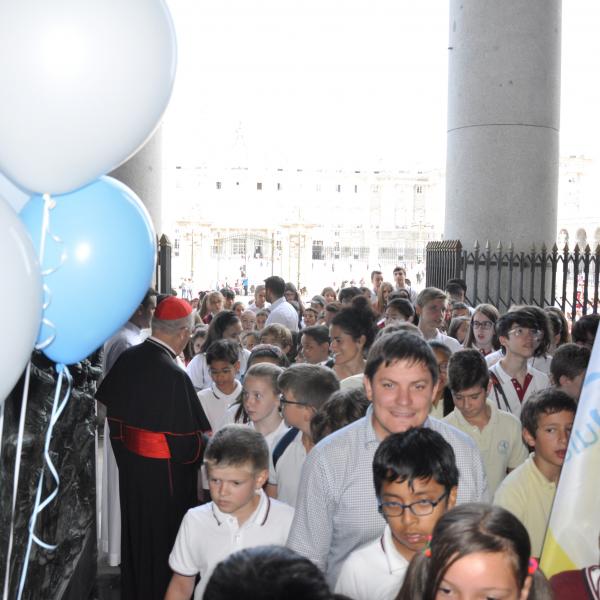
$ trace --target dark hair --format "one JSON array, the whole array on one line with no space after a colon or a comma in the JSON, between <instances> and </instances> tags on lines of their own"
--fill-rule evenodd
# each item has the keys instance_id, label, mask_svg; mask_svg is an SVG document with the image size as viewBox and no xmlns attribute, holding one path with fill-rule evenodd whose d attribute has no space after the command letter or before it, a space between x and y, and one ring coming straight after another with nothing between
<instances>
[{"instance_id":1,"label":"dark hair","mask_svg":"<svg viewBox=\"0 0 600 600\"><path fill-rule=\"evenodd\" d=\"M194 344L196 340L200 338L204 339L207 335L207 326L203 325L204 326L196 326L190 338L190 340L184 349L184 355L187 361L191 361L191 359L195 356L194 349Z\"/></svg>"},{"instance_id":2,"label":"dark hair","mask_svg":"<svg viewBox=\"0 0 600 600\"><path fill-rule=\"evenodd\" d=\"M259 363L249 367L244 375L244 382L246 382L248 377L262 378L268 380L274 393L278 395L279 391L277 381L284 369L272 363ZM234 423L248 423L250 419L244 408L243 401L244 389L232 405L237 407L234 416Z\"/></svg>"},{"instance_id":3,"label":"dark hair","mask_svg":"<svg viewBox=\"0 0 600 600\"><path fill-rule=\"evenodd\" d=\"M341 309L341 303L338 301L332 301L325 306L325 311L333 313L338 313Z\"/></svg>"},{"instance_id":4,"label":"dark hair","mask_svg":"<svg viewBox=\"0 0 600 600\"><path fill-rule=\"evenodd\" d=\"M430 340L426 343L431 347L433 351L438 350L444 353L448 359L452 356L452 351L449 346L444 343L437 340Z\"/></svg>"},{"instance_id":5,"label":"dark hair","mask_svg":"<svg viewBox=\"0 0 600 600\"><path fill-rule=\"evenodd\" d=\"M531 329L538 329L542 331L543 336L533 355L537 357L545 355L550 343L550 331L547 317L543 310L537 307L529 306L525 306L511 311L500 317L496 323L496 332L498 337L508 337L509 332L514 326L525 327ZM502 351L505 355L505 349L503 345Z\"/></svg>"},{"instance_id":6,"label":"dark hair","mask_svg":"<svg viewBox=\"0 0 600 600\"><path fill-rule=\"evenodd\" d=\"M389 335L390 333L401 332L410 334L415 335L423 339L425 339L421 331L415 324L405 321L397 322L389 325L386 325L378 331L375 338L376 340L380 338L385 335Z\"/></svg>"},{"instance_id":7,"label":"dark hair","mask_svg":"<svg viewBox=\"0 0 600 600\"><path fill-rule=\"evenodd\" d=\"M305 363L299 363L291 366L279 376L278 381L279 389L283 391L292 390L297 401L318 409L340 386L339 381L332 370L322 366Z\"/></svg>"},{"instance_id":8,"label":"dark hair","mask_svg":"<svg viewBox=\"0 0 600 600\"><path fill-rule=\"evenodd\" d=\"M373 460L373 475L376 495L380 498L383 484L393 482L407 482L411 490L416 479L433 480L444 487L445 491L449 494L452 489L458 486L459 478L459 472L456 463L455 454L449 443L437 432L426 427L410 428L406 432L390 434L378 447Z\"/></svg>"},{"instance_id":9,"label":"dark hair","mask_svg":"<svg viewBox=\"0 0 600 600\"><path fill-rule=\"evenodd\" d=\"M217 431L210 439L204 454L204 462L209 466L233 466L238 467L250 463L254 472L262 471L269 468L269 449L264 436L255 430L246 426L233 424L225 426Z\"/></svg>"},{"instance_id":10,"label":"dark hair","mask_svg":"<svg viewBox=\"0 0 600 600\"><path fill-rule=\"evenodd\" d=\"M442 516L434 528L428 557L421 553L416 555L411 562L401 589L397 597L398 600L434 600L440 585L449 568L461 558L476 553L505 553L509 559L518 587L522 589L528 575L531 546L527 531L518 518L508 511L496 505L470 503L457 506ZM538 568L534 574L528 600L552 600L552 594L546 579Z\"/></svg>"},{"instance_id":11,"label":"dark hair","mask_svg":"<svg viewBox=\"0 0 600 600\"><path fill-rule=\"evenodd\" d=\"M390 300L388 296L388 302L386 308L394 308L400 312L407 320L415 316L415 310L412 304L408 299L404 298L399 298L397 297Z\"/></svg>"},{"instance_id":12,"label":"dark hair","mask_svg":"<svg viewBox=\"0 0 600 600\"><path fill-rule=\"evenodd\" d=\"M346 334L351 336L355 341L364 335L365 337L365 351L369 348L373 342L377 331L376 326L376 317L369 305L369 301L361 295L353 298L351 305L343 307L331 320L331 324L340 327Z\"/></svg>"},{"instance_id":13,"label":"dark hair","mask_svg":"<svg viewBox=\"0 0 600 600\"><path fill-rule=\"evenodd\" d=\"M486 360L478 350L469 348L454 353L450 358L448 365L448 386L452 392L457 393L473 387L479 386L487 390L490 378Z\"/></svg>"},{"instance_id":14,"label":"dark hair","mask_svg":"<svg viewBox=\"0 0 600 600\"><path fill-rule=\"evenodd\" d=\"M405 275L406 277L406 270L405 268L400 266L396 266L393 270L393 272L394 276L397 272L402 271Z\"/></svg>"},{"instance_id":15,"label":"dark hair","mask_svg":"<svg viewBox=\"0 0 600 600\"><path fill-rule=\"evenodd\" d=\"M211 321L209 326L207 335L201 347L201 352L206 352L212 343L223 338L224 331L231 325L240 321L239 317L232 310L224 310L215 315Z\"/></svg>"},{"instance_id":16,"label":"dark hair","mask_svg":"<svg viewBox=\"0 0 600 600\"><path fill-rule=\"evenodd\" d=\"M557 348L552 358L550 366L550 371L555 385L560 385L560 377L565 376L572 380L587 369L591 354L589 348L572 343L567 343Z\"/></svg>"},{"instance_id":17,"label":"dark hair","mask_svg":"<svg viewBox=\"0 0 600 600\"><path fill-rule=\"evenodd\" d=\"M217 564L208 582L203 596L204 600L229 600L236 599L269 600L279 600L283 597L287 600L332 600L334 597L330 591L322 571L310 560L283 546L271 545L248 548L235 552Z\"/></svg>"},{"instance_id":18,"label":"dark hair","mask_svg":"<svg viewBox=\"0 0 600 600\"><path fill-rule=\"evenodd\" d=\"M553 388L547 388L537 392L533 395L523 404L520 418L523 429L530 433L535 439L540 415L549 415L564 411L575 413L577 408L576 402L563 391Z\"/></svg>"},{"instance_id":19,"label":"dark hair","mask_svg":"<svg viewBox=\"0 0 600 600\"><path fill-rule=\"evenodd\" d=\"M376 275L382 275L382 272L379 270L374 270L371 272L370 279L372 282L374 277Z\"/></svg>"},{"instance_id":20,"label":"dark hair","mask_svg":"<svg viewBox=\"0 0 600 600\"><path fill-rule=\"evenodd\" d=\"M410 293L408 289L403 288L401 289L397 289L391 292L388 297L388 302L397 299L403 299L411 301L410 300Z\"/></svg>"},{"instance_id":21,"label":"dark hair","mask_svg":"<svg viewBox=\"0 0 600 600\"><path fill-rule=\"evenodd\" d=\"M276 276L270 276L264 280L266 290L270 290L278 298L283 297L285 290L285 282L282 277Z\"/></svg>"},{"instance_id":22,"label":"dark hair","mask_svg":"<svg viewBox=\"0 0 600 600\"><path fill-rule=\"evenodd\" d=\"M206 362L209 366L215 361L224 361L232 365L239 361L239 344L233 340L227 339L223 339L213 342L206 351Z\"/></svg>"},{"instance_id":23,"label":"dark hair","mask_svg":"<svg viewBox=\"0 0 600 600\"><path fill-rule=\"evenodd\" d=\"M500 346L497 332L495 328L496 323L500 317L500 315L496 307L490 304L483 303L476 306L472 315L471 316L471 321L469 331L463 345L464 348L469 348L476 347L476 340L473 327L473 318L477 313L481 313L489 319L495 329L492 337L491 344L494 350L498 350Z\"/></svg>"},{"instance_id":24,"label":"dark hair","mask_svg":"<svg viewBox=\"0 0 600 600\"><path fill-rule=\"evenodd\" d=\"M425 340L411 333L398 332L383 336L375 341L368 354L364 373L371 382L377 371L382 364L387 367L393 362L400 361L407 361L411 363L422 363L431 373L433 386L438 382L438 365L432 350Z\"/></svg>"},{"instance_id":25,"label":"dark hair","mask_svg":"<svg viewBox=\"0 0 600 600\"><path fill-rule=\"evenodd\" d=\"M235 292L231 289L227 287L225 287L220 290L220 292L224 298L224 299L233 300L235 299Z\"/></svg>"},{"instance_id":26,"label":"dark hair","mask_svg":"<svg viewBox=\"0 0 600 600\"><path fill-rule=\"evenodd\" d=\"M447 291L451 291L451 288L447 286L458 286L466 295L467 289L467 285L465 280L460 278L452 278L448 280L447 280L445 288Z\"/></svg>"},{"instance_id":27,"label":"dark hair","mask_svg":"<svg viewBox=\"0 0 600 600\"><path fill-rule=\"evenodd\" d=\"M157 295L157 291L150 287L147 291L142 300L140 304L145 307L147 307L149 303L151 298L156 298L158 294Z\"/></svg>"},{"instance_id":28,"label":"dark hair","mask_svg":"<svg viewBox=\"0 0 600 600\"><path fill-rule=\"evenodd\" d=\"M577 321L573 324L571 332L573 342L578 343L588 343L588 337L595 338L600 320L600 315L596 314L590 314L588 315L584 315Z\"/></svg>"},{"instance_id":29,"label":"dark hair","mask_svg":"<svg viewBox=\"0 0 600 600\"><path fill-rule=\"evenodd\" d=\"M247 369L259 358L270 358L276 360L278 366L285 368L289 366L289 361L287 357L279 347L271 344L258 344L252 349L247 362Z\"/></svg>"},{"instance_id":30,"label":"dark hair","mask_svg":"<svg viewBox=\"0 0 600 600\"><path fill-rule=\"evenodd\" d=\"M358 296L362 295L361 290L355 286L352 286L341 289L338 295L338 299L342 304L346 300L350 300Z\"/></svg>"},{"instance_id":31,"label":"dark hair","mask_svg":"<svg viewBox=\"0 0 600 600\"><path fill-rule=\"evenodd\" d=\"M557 347L563 344L571 342L571 336L569 329L568 322L563 312L558 307L550 306L543 308L550 318L553 330L554 330L554 335L560 334L560 338L558 342ZM558 325L557 320L560 321L560 331L557 326Z\"/></svg>"},{"instance_id":32,"label":"dark hair","mask_svg":"<svg viewBox=\"0 0 600 600\"><path fill-rule=\"evenodd\" d=\"M301 331L301 335L304 336L305 335L312 338L316 342L319 344L328 343L330 342L329 331L327 327L322 325L315 325L306 328Z\"/></svg>"},{"instance_id":33,"label":"dark hair","mask_svg":"<svg viewBox=\"0 0 600 600\"><path fill-rule=\"evenodd\" d=\"M365 415L370 404L363 389L359 388L353 388L349 389L341 389L333 393L316 412L311 420L311 435L312 439L315 444L331 433L359 419Z\"/></svg>"}]
</instances>

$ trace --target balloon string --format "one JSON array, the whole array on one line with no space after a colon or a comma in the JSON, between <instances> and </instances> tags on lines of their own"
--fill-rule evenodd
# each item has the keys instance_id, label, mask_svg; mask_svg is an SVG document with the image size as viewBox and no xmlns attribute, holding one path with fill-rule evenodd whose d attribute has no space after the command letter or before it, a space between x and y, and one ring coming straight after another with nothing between
<instances>
[{"instance_id":1,"label":"balloon string","mask_svg":"<svg viewBox=\"0 0 600 600\"><path fill-rule=\"evenodd\" d=\"M21 464L25 422L31 370L31 362L28 362L25 373L18 432L15 456L15 462L13 482L13 491L12 498L9 537L6 562L3 597L3 600L8 600L9 596L10 570L10 566L13 544L15 517L15 512ZM2 413L4 410L4 403L2 407Z\"/></svg>"},{"instance_id":2,"label":"balloon string","mask_svg":"<svg viewBox=\"0 0 600 600\"><path fill-rule=\"evenodd\" d=\"M55 393L49 425L46 434L44 448L44 456L45 462L55 481L55 489L41 502L45 467L43 463L37 489L35 502L29 524L29 534L18 591L17 600L21 599L26 579L32 545L34 543L47 550L53 551L58 545L44 542L35 534L35 527L38 514L42 512L58 495L60 480L58 473L50 457L50 447L54 426L65 408L70 396L72 388L72 378L67 367L62 364L57 364L56 369L59 375L56 386ZM67 389L61 402L59 402L63 376L67 379Z\"/></svg>"}]
</instances>

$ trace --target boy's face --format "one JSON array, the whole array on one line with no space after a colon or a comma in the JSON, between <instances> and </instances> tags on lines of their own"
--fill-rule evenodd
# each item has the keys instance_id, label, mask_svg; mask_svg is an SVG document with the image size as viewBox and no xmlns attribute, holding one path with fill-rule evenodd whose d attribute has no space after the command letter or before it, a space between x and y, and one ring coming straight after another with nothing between
<instances>
[{"instance_id":1,"label":"boy's face","mask_svg":"<svg viewBox=\"0 0 600 600\"><path fill-rule=\"evenodd\" d=\"M426 501L438 502L430 514L422 516L414 515L410 508L405 508L400 516L389 516L388 511L396 515L392 507L384 508L384 516L391 530L395 546L402 556L410 561L414 554L423 550L426 545L435 525L444 513L455 505L457 488L453 488L448 496L444 498L445 488L432 478L427 479L415 479L411 488L406 480L401 483L397 481L386 482L382 485L380 499L382 503L389 502L401 503L405 505L419 502L414 507L417 512L421 511L425 512L432 507Z\"/></svg>"},{"instance_id":2,"label":"boy's face","mask_svg":"<svg viewBox=\"0 0 600 600\"><path fill-rule=\"evenodd\" d=\"M397 360L388 365L380 365L371 381L365 376L364 383L367 396L373 405L373 426L378 437L382 440L391 433L403 432L412 427L421 427L427 418L438 385L433 384L432 375L425 363L408 360Z\"/></svg>"},{"instance_id":3,"label":"boy's face","mask_svg":"<svg viewBox=\"0 0 600 600\"><path fill-rule=\"evenodd\" d=\"M564 375L560 377L559 386L561 390L567 394L577 402L578 402L585 377L585 371L583 371L572 379Z\"/></svg>"},{"instance_id":4,"label":"boy's face","mask_svg":"<svg viewBox=\"0 0 600 600\"><path fill-rule=\"evenodd\" d=\"M452 393L455 405L465 419L469 421L483 417L486 413L486 405L487 389L480 385L478 385L456 392Z\"/></svg>"},{"instance_id":5,"label":"boy's face","mask_svg":"<svg viewBox=\"0 0 600 600\"><path fill-rule=\"evenodd\" d=\"M244 381L243 405L250 419L254 423L259 423L268 418L279 410L279 400L278 393L273 388L269 379L262 377L247 376Z\"/></svg>"},{"instance_id":6,"label":"boy's face","mask_svg":"<svg viewBox=\"0 0 600 600\"><path fill-rule=\"evenodd\" d=\"M420 317L420 323L427 328L438 328L443 325L446 311L447 301L441 298L439 299L431 300L421 307L417 305L417 313Z\"/></svg>"},{"instance_id":7,"label":"boy's face","mask_svg":"<svg viewBox=\"0 0 600 600\"><path fill-rule=\"evenodd\" d=\"M239 362L232 364L223 360L214 360L209 366L209 371L212 379L216 386L222 391L226 393L235 385L235 377L239 370Z\"/></svg>"},{"instance_id":8,"label":"boy's face","mask_svg":"<svg viewBox=\"0 0 600 600\"><path fill-rule=\"evenodd\" d=\"M266 470L254 472L250 464L235 466L208 466L208 476L209 488L212 500L223 513L230 514L242 521L247 519L257 507L259 498L257 492L267 480L268 474Z\"/></svg>"},{"instance_id":9,"label":"boy's face","mask_svg":"<svg viewBox=\"0 0 600 600\"><path fill-rule=\"evenodd\" d=\"M329 344L326 342L319 344L315 339L308 335L303 335L301 339L301 348L302 354L307 362L311 364L317 364L326 360L327 360L329 352Z\"/></svg>"},{"instance_id":10,"label":"boy's face","mask_svg":"<svg viewBox=\"0 0 600 600\"><path fill-rule=\"evenodd\" d=\"M306 428L306 424L309 423L314 411L311 407L302 403L295 397L294 392L290 389L282 390L283 401L281 400L282 415L287 426L291 427L295 427L302 430Z\"/></svg>"},{"instance_id":11,"label":"boy's face","mask_svg":"<svg viewBox=\"0 0 600 600\"><path fill-rule=\"evenodd\" d=\"M523 431L523 438L528 445L534 448L536 460L542 467L555 468L561 468L564 462L575 415L569 411L561 411L555 413L547 414L543 413L539 416L535 436L525 429Z\"/></svg>"},{"instance_id":12,"label":"boy's face","mask_svg":"<svg viewBox=\"0 0 600 600\"><path fill-rule=\"evenodd\" d=\"M528 359L532 357L540 342L542 334L539 330L531 329L531 328L514 324L508 332L508 336L499 336L500 344L505 347L506 351L523 358Z\"/></svg>"}]
</instances>

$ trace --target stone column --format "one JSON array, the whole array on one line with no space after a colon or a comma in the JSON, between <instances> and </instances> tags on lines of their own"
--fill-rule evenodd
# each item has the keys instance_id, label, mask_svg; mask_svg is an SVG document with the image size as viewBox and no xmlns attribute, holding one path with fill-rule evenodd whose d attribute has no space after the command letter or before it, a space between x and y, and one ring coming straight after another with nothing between
<instances>
[{"instance_id":1,"label":"stone column","mask_svg":"<svg viewBox=\"0 0 600 600\"><path fill-rule=\"evenodd\" d=\"M483 246L488 239L494 249L500 240L506 246L512 240L517 251L528 251L534 242L538 248L544 241L550 248L556 237L559 135L561 0L450 0L449 73L445 239L461 239L464 248L471 250L476 239Z\"/></svg>"},{"instance_id":2,"label":"stone column","mask_svg":"<svg viewBox=\"0 0 600 600\"><path fill-rule=\"evenodd\" d=\"M161 236L162 230L162 130L160 126L154 134L142 148L126 162L109 174L129 187L138 195L150 214L157 236Z\"/></svg>"}]
</instances>

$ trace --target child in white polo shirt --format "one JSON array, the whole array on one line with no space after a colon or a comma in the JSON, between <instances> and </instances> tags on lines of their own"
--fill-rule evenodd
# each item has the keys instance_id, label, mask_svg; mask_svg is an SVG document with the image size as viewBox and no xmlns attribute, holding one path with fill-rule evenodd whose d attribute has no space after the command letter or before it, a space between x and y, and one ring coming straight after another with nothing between
<instances>
[{"instance_id":1,"label":"child in white polo shirt","mask_svg":"<svg viewBox=\"0 0 600 600\"><path fill-rule=\"evenodd\" d=\"M344 563L337 581L335 592L357 600L394 600L402 584L409 563L413 556L426 548L435 525L442 515L455 505L459 475L453 449L440 434L425 427L389 435L379 446L373 460L374 483L380 511L387 523L383 535L351 553Z\"/></svg>"},{"instance_id":2,"label":"child in white polo shirt","mask_svg":"<svg viewBox=\"0 0 600 600\"><path fill-rule=\"evenodd\" d=\"M486 399L490 385L490 378L485 358L478 350L471 348L455 353L448 362L448 384L454 400L455 409L443 419L470 436L477 444L482 456L490 490L492 495L506 475L525 461L529 453L522 439L520 421L513 415L498 409L494 403Z\"/></svg>"},{"instance_id":3,"label":"child in white polo shirt","mask_svg":"<svg viewBox=\"0 0 600 600\"><path fill-rule=\"evenodd\" d=\"M509 312L502 316L495 325L497 335L502 348L503 357L490 368L491 388L489 398L501 410L520 416L522 405L535 393L550 386L548 375L528 365L528 361L534 356L544 355L550 343L550 334L547 321L540 321L538 314L528 306Z\"/></svg>"},{"instance_id":4,"label":"child in white polo shirt","mask_svg":"<svg viewBox=\"0 0 600 600\"><path fill-rule=\"evenodd\" d=\"M200 600L211 573L217 564L232 553L243 548L270 544L285 545L294 512L292 508L267 497L262 488L267 479L269 454L265 439L260 433L242 425L230 425L215 433L207 446L204 459L207 469L212 502L194 508L186 512L169 558L169 564L174 573L164 600L189 600L193 591L195 600ZM201 579L194 593L195 580L198 574Z\"/></svg>"},{"instance_id":5,"label":"child in white polo shirt","mask_svg":"<svg viewBox=\"0 0 600 600\"><path fill-rule=\"evenodd\" d=\"M307 455L314 445L311 433L311 421L316 412L340 386L338 379L331 369L318 365L301 363L292 365L278 377L278 386L282 393L280 399L284 421L291 428L280 440L273 450L270 465L268 490L269 495L295 507L302 468Z\"/></svg>"}]
</instances>

